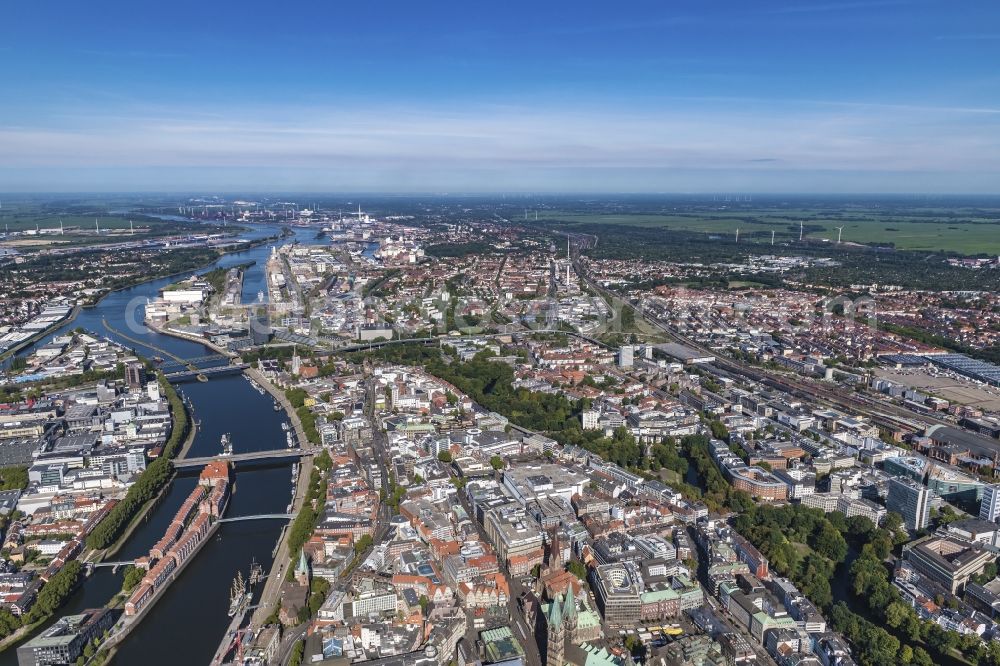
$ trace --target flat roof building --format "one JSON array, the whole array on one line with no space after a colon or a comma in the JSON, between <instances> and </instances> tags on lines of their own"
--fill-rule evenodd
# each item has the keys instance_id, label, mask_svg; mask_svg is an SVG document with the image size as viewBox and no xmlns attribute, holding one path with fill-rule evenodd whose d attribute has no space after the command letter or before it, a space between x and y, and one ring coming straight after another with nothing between
<instances>
[{"instance_id":1,"label":"flat roof building","mask_svg":"<svg viewBox=\"0 0 1000 666\"><path fill-rule=\"evenodd\" d=\"M19 666L50 666L74 663L82 654L85 646L93 639L101 635L106 630L113 626L120 612L112 609L89 609L79 614L62 617L54 624L39 635L18 648L17 655Z\"/></svg>"},{"instance_id":2,"label":"flat roof building","mask_svg":"<svg viewBox=\"0 0 1000 666\"><path fill-rule=\"evenodd\" d=\"M655 345L654 348L659 351L686 364L707 364L712 363L716 360L715 356L705 354L691 347L677 343L664 343Z\"/></svg>"},{"instance_id":3,"label":"flat roof building","mask_svg":"<svg viewBox=\"0 0 1000 666\"><path fill-rule=\"evenodd\" d=\"M624 563L598 566L591 574L594 581L594 590L598 605L607 624L617 626L635 625L640 619L642 584L637 568Z\"/></svg>"},{"instance_id":4,"label":"flat roof building","mask_svg":"<svg viewBox=\"0 0 1000 666\"><path fill-rule=\"evenodd\" d=\"M911 530L920 530L927 526L929 520L930 500L930 490L908 477L890 478L886 504L886 508L901 515L907 528Z\"/></svg>"},{"instance_id":5,"label":"flat roof building","mask_svg":"<svg viewBox=\"0 0 1000 666\"><path fill-rule=\"evenodd\" d=\"M904 546L904 558L921 574L942 585L953 594L963 591L970 577L982 572L986 565L995 559L996 555L979 543L972 543L952 537L930 536Z\"/></svg>"}]
</instances>

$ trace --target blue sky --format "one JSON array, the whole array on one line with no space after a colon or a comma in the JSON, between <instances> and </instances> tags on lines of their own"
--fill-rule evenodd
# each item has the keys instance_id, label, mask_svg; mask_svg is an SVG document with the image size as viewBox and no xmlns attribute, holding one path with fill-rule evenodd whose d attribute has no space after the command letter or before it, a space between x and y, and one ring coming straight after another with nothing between
<instances>
[{"instance_id":1,"label":"blue sky","mask_svg":"<svg viewBox=\"0 0 1000 666\"><path fill-rule=\"evenodd\" d=\"M0 47L0 191L257 190L357 191L828 192L1000 193L1000 3L990 1L882 0L681 0L650 2L270 2L211 0L153 3L49 0L7 7Z\"/></svg>"}]
</instances>

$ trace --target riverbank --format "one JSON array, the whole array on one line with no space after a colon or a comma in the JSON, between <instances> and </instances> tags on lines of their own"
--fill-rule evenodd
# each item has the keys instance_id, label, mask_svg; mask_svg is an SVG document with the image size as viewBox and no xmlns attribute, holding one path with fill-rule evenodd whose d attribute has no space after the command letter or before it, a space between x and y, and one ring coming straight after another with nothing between
<instances>
[{"instance_id":1,"label":"riverbank","mask_svg":"<svg viewBox=\"0 0 1000 666\"><path fill-rule=\"evenodd\" d=\"M42 331L0 355L0 363L4 362L61 328L74 321L83 309L91 310L99 307L106 298L114 294L134 288L147 282L179 276L205 269L213 265L227 255L247 251L266 244L283 240L295 234L286 227L282 227L281 231L278 235L269 236L240 245L225 246L225 249L213 248L217 250L218 255L210 261L185 269L162 275L148 276L144 275L127 284L104 291L90 302L76 304L68 317Z\"/></svg>"},{"instance_id":2,"label":"riverbank","mask_svg":"<svg viewBox=\"0 0 1000 666\"><path fill-rule=\"evenodd\" d=\"M179 459L186 457L195 440L199 427L199 423L195 418L194 412L186 406L185 407L190 425L188 435L180 450L174 458Z\"/></svg>"},{"instance_id":3,"label":"riverbank","mask_svg":"<svg viewBox=\"0 0 1000 666\"><path fill-rule=\"evenodd\" d=\"M9 648L14 647L20 643L28 639L32 633L44 625L52 617L49 616L30 625L24 626L18 629L0 642L0 652L4 652Z\"/></svg>"},{"instance_id":4,"label":"riverbank","mask_svg":"<svg viewBox=\"0 0 1000 666\"><path fill-rule=\"evenodd\" d=\"M287 546L290 533L289 525L285 525L275 547L273 561L256 609L251 618L251 624L260 627L272 612L275 604L280 600L280 587L285 578L291 559L287 552ZM300 443L307 441L300 421L294 409L281 390L274 386L264 375L254 368L248 368L245 373L253 379L281 405L292 423ZM291 513L298 514L302 507L307 493L313 465L313 457L305 456L300 459L299 473L296 482L296 490Z\"/></svg>"},{"instance_id":5,"label":"riverbank","mask_svg":"<svg viewBox=\"0 0 1000 666\"><path fill-rule=\"evenodd\" d=\"M179 396L173 387L159 375L158 381L164 389L172 414L172 429L161 454L169 459L175 457L174 450L179 444L182 449L190 447L197 432L197 425L193 417L193 413ZM103 548L90 548L81 561L99 562L120 550L134 531L138 527L149 511L156 507L170 487L176 472L171 468L162 486L140 507L135 512L122 532L113 543ZM143 483L143 475L148 474L152 463L135 483ZM173 440L179 431L184 439L181 443ZM113 511L104 520L113 520ZM95 531L103 525L103 521L95 527Z\"/></svg>"},{"instance_id":6,"label":"riverbank","mask_svg":"<svg viewBox=\"0 0 1000 666\"><path fill-rule=\"evenodd\" d=\"M305 434L304 429L295 409L288 400L285 395L284 390L278 388L272 383L256 368L251 367L244 370L245 374L255 381L275 400L276 400L286 413L289 418L295 433L299 446L304 447L308 445L309 441Z\"/></svg>"},{"instance_id":7,"label":"riverbank","mask_svg":"<svg viewBox=\"0 0 1000 666\"><path fill-rule=\"evenodd\" d=\"M288 569L292 566L292 561L287 552L288 541L291 530L290 523L283 528L280 538L276 544L271 568L266 579L261 595L258 601L258 607L252 615L251 622L254 626L262 626L264 622L271 614L275 606L280 600L280 587L286 577ZM312 457L305 456L301 460L292 512L297 515L301 509L306 496L313 465Z\"/></svg>"},{"instance_id":8,"label":"riverbank","mask_svg":"<svg viewBox=\"0 0 1000 666\"><path fill-rule=\"evenodd\" d=\"M136 615L130 616L123 615L116 625L117 631L109 635L107 640L101 647L113 652L117 645L128 636L132 629L138 626L142 620L155 605L181 574L190 562L192 562L200 551L215 535L221 525L218 519L213 521L205 535L195 547L189 556L178 565L156 589L151 597L142 607Z\"/></svg>"},{"instance_id":9,"label":"riverbank","mask_svg":"<svg viewBox=\"0 0 1000 666\"><path fill-rule=\"evenodd\" d=\"M176 471L174 471L172 477L160 490L155 497L151 498L139 511L123 533L114 544L106 549L95 559L88 561L99 562L107 557L115 555L127 542L134 532L148 515L164 498L171 488ZM196 438L198 430L198 424L194 417L194 413L185 404L184 408L186 413L188 426L188 433L180 450L175 458L182 458L187 455Z\"/></svg>"},{"instance_id":10,"label":"riverbank","mask_svg":"<svg viewBox=\"0 0 1000 666\"><path fill-rule=\"evenodd\" d=\"M215 352L230 357L236 357L235 353L227 349L225 349L211 342L205 338L192 334L186 333L165 327L158 327L145 323L144 325L152 331L160 334L201 344Z\"/></svg>"},{"instance_id":11,"label":"riverbank","mask_svg":"<svg viewBox=\"0 0 1000 666\"><path fill-rule=\"evenodd\" d=\"M34 344L52 332L74 321L81 311L81 305L77 304L73 306L70 314L65 318L7 350L0 355L0 363L16 355L22 350Z\"/></svg>"},{"instance_id":12,"label":"riverbank","mask_svg":"<svg viewBox=\"0 0 1000 666\"><path fill-rule=\"evenodd\" d=\"M254 552L259 557L273 552L282 536L279 524L264 522L219 531L198 555L198 560L157 604L155 612L117 646L119 660L128 663L149 657L151 666L170 664L173 649L190 663L204 663L216 647L226 607L216 608L228 593L229 579L216 574L233 566L246 569ZM179 436L173 448L187 456L198 455L204 445L214 450L219 434L233 431L235 441L285 441L279 426L288 416L272 410L270 402L238 377L223 376L209 384L195 384L184 389L192 420L201 420L197 432ZM281 513L290 500L288 470L264 466L248 466L245 477L241 471L236 504L230 504L230 513L241 515ZM121 548L113 559L131 559L140 555L156 540L180 495L186 494L190 479L180 474L162 489L159 500L145 506L131 533L117 539ZM117 290L92 308L82 308L75 325L93 331L101 331L104 316L116 327L128 331L121 318L134 304L143 302L168 282L170 278L150 280L134 288ZM78 613L83 609L100 607L120 595L121 575L113 574L111 568L97 568L57 615ZM213 353L204 339L189 341L151 331L141 336L141 343L158 345L185 359ZM242 262L244 256L259 263L270 250L266 242L246 254L222 259L221 265ZM174 644L175 636L156 628L162 616L169 627L184 628L185 640ZM8 649L0 660L0 666L16 666L15 651ZM20 642L38 634L38 626L18 634ZM264 582L256 587L259 596ZM197 617L189 609L198 608Z\"/></svg>"}]
</instances>

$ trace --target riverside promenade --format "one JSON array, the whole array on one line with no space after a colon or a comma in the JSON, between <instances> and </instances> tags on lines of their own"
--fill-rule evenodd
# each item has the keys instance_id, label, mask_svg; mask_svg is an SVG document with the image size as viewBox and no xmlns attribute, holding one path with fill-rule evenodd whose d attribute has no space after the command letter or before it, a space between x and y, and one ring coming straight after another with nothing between
<instances>
[{"instance_id":1,"label":"riverside promenade","mask_svg":"<svg viewBox=\"0 0 1000 666\"><path fill-rule=\"evenodd\" d=\"M274 607L280 600L280 587L291 564L291 559L287 552L287 543L290 530L286 525L277 543L271 569L267 577L258 605L251 619L251 624L256 627L260 627L271 613ZM261 373L252 367L244 371L270 394L288 414L296 435L300 442L306 442L305 434L300 420L285 396L284 391L275 386ZM301 510L306 494L313 464L312 457L303 457L300 464L292 513L297 513Z\"/></svg>"}]
</instances>

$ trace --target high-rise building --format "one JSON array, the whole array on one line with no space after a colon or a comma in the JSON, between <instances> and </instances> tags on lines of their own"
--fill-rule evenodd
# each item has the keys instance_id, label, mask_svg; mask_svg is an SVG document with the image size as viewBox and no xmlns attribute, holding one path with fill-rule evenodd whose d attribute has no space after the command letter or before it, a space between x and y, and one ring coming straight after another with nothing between
<instances>
[{"instance_id":1,"label":"high-rise building","mask_svg":"<svg viewBox=\"0 0 1000 666\"><path fill-rule=\"evenodd\" d=\"M581 418L582 428L585 430L593 430L598 428L598 420L601 416L601 412L597 410L584 410L581 414Z\"/></svg>"},{"instance_id":2,"label":"high-rise building","mask_svg":"<svg viewBox=\"0 0 1000 666\"><path fill-rule=\"evenodd\" d=\"M131 391L141 391L145 384L145 369L142 363L134 361L127 364L126 369L126 379L128 387Z\"/></svg>"},{"instance_id":3,"label":"high-rise building","mask_svg":"<svg viewBox=\"0 0 1000 666\"><path fill-rule=\"evenodd\" d=\"M992 522L997 522L1000 517L1000 485L986 485L983 490L983 494L979 517L980 519Z\"/></svg>"},{"instance_id":4,"label":"high-rise building","mask_svg":"<svg viewBox=\"0 0 1000 666\"><path fill-rule=\"evenodd\" d=\"M272 334L268 315L265 310L256 314L250 318L250 337L254 345L262 345L266 344L270 341Z\"/></svg>"},{"instance_id":5,"label":"high-rise building","mask_svg":"<svg viewBox=\"0 0 1000 666\"><path fill-rule=\"evenodd\" d=\"M619 350L619 366L623 368L629 368L633 366L634 362L634 347L630 345L622 345Z\"/></svg>"},{"instance_id":6,"label":"high-rise building","mask_svg":"<svg viewBox=\"0 0 1000 666\"><path fill-rule=\"evenodd\" d=\"M886 508L901 515L907 528L911 530L920 530L927 526L929 521L930 495L928 488L911 479L904 477L890 478Z\"/></svg>"}]
</instances>

